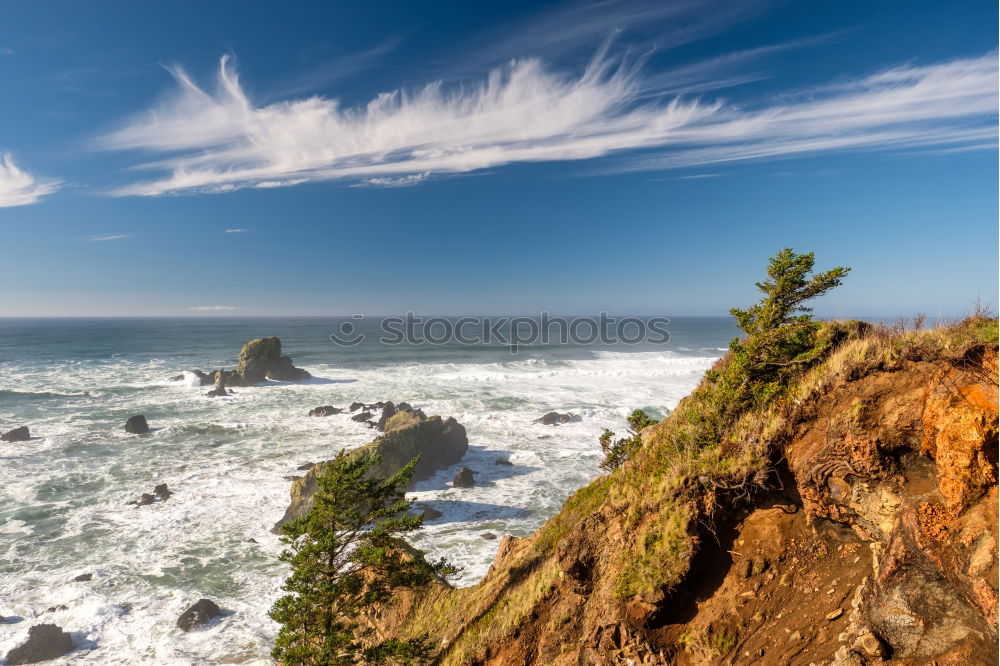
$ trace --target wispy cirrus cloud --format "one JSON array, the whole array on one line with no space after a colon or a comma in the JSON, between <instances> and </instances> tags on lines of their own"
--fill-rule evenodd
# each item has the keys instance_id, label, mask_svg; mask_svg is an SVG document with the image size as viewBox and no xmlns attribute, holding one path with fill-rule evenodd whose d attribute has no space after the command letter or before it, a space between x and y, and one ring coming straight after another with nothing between
<instances>
[{"instance_id":1,"label":"wispy cirrus cloud","mask_svg":"<svg viewBox=\"0 0 1000 666\"><path fill-rule=\"evenodd\" d=\"M217 305L204 305L202 306L193 306L188 308L188 310L201 312L222 311L231 311L239 309L235 306Z\"/></svg>"},{"instance_id":2,"label":"wispy cirrus cloud","mask_svg":"<svg viewBox=\"0 0 1000 666\"><path fill-rule=\"evenodd\" d=\"M10 153L5 153L0 160L0 208L28 205L36 203L46 196L58 190L61 184L58 180L40 178L16 165Z\"/></svg>"},{"instance_id":3,"label":"wispy cirrus cloud","mask_svg":"<svg viewBox=\"0 0 1000 666\"><path fill-rule=\"evenodd\" d=\"M371 185L413 184L436 174L469 172L519 162L589 160L614 154L620 158L604 169L617 172L665 169L829 151L996 145L997 73L996 53L928 65L903 65L855 79L736 106L720 100L651 97L652 78L643 75L642 62L611 54L605 47L578 74L557 73L537 59L515 61L491 71L479 85L450 88L435 82L413 91L399 90L379 95L363 107L343 108L337 100L317 97L257 106L246 94L228 56L221 59L216 90L204 91L179 67L172 70L178 90L160 106L98 139L98 145L108 150L138 150L163 157L140 166L165 175L119 188L112 194L145 196L187 191L222 192L245 187L276 187L314 181L344 179Z\"/></svg>"},{"instance_id":4,"label":"wispy cirrus cloud","mask_svg":"<svg viewBox=\"0 0 1000 666\"><path fill-rule=\"evenodd\" d=\"M229 228L231 229L226 229L225 228L224 233L228 234L239 233L246 233L248 230L244 228Z\"/></svg>"},{"instance_id":5,"label":"wispy cirrus cloud","mask_svg":"<svg viewBox=\"0 0 1000 666\"><path fill-rule=\"evenodd\" d=\"M103 242L127 239L132 237L132 234L110 234L112 235L107 235L89 238L88 241L93 242Z\"/></svg>"}]
</instances>

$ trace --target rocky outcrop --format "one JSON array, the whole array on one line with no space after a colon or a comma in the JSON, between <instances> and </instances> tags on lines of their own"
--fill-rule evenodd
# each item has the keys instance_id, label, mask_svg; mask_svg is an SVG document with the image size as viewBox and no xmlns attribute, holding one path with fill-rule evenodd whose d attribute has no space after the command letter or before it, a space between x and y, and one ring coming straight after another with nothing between
<instances>
[{"instance_id":1,"label":"rocky outcrop","mask_svg":"<svg viewBox=\"0 0 1000 666\"><path fill-rule=\"evenodd\" d=\"M214 619L222 616L222 611L216 603L208 599L201 599L181 614L176 623L176 626L186 633L200 628L208 624Z\"/></svg>"},{"instance_id":2,"label":"rocky outcrop","mask_svg":"<svg viewBox=\"0 0 1000 666\"><path fill-rule=\"evenodd\" d=\"M167 484L158 484L154 489L153 494L145 493L141 494L140 498L128 503L138 507L151 505L158 501L162 502L168 500L173 493L168 488Z\"/></svg>"},{"instance_id":3,"label":"rocky outcrop","mask_svg":"<svg viewBox=\"0 0 1000 666\"><path fill-rule=\"evenodd\" d=\"M308 416L319 417L324 417L339 414L343 410L332 406L326 405L328 406L322 406L312 409L308 412Z\"/></svg>"},{"instance_id":4,"label":"rocky outcrop","mask_svg":"<svg viewBox=\"0 0 1000 666\"><path fill-rule=\"evenodd\" d=\"M6 663L11 665L30 664L56 659L72 651L74 646L71 636L55 624L41 624L30 627L28 638L25 642L9 651L6 656Z\"/></svg>"},{"instance_id":5,"label":"rocky outcrop","mask_svg":"<svg viewBox=\"0 0 1000 666\"><path fill-rule=\"evenodd\" d=\"M643 445L626 466L574 493L559 512L529 538L503 537L491 569L480 583L457 591L442 583L400 599L368 622L381 637L428 635L442 649L435 663L488 665L707 664L996 664L998 583L997 474L998 423L996 323L974 320L955 327L902 337L897 333L862 331L849 335L796 381L787 399L740 421L744 439L700 442L692 454L686 434L713 403L688 397L665 421L642 432Z\"/></svg>"},{"instance_id":6,"label":"rocky outcrop","mask_svg":"<svg viewBox=\"0 0 1000 666\"><path fill-rule=\"evenodd\" d=\"M149 428L148 423L144 415L136 415L127 419L124 428L127 433L134 434L144 434L149 432Z\"/></svg>"},{"instance_id":7,"label":"rocky outcrop","mask_svg":"<svg viewBox=\"0 0 1000 666\"><path fill-rule=\"evenodd\" d=\"M469 488L475 485L474 472L470 469L466 467L461 467L456 473L451 484L457 488Z\"/></svg>"},{"instance_id":8,"label":"rocky outcrop","mask_svg":"<svg viewBox=\"0 0 1000 666\"><path fill-rule=\"evenodd\" d=\"M202 385L216 385L246 387L269 380L282 381L300 381L312 377L306 370L295 367L291 358L281 354L281 340L273 336L264 338L257 338L247 343L242 347L236 369L231 371L222 369L207 373L197 370L192 371L199 377Z\"/></svg>"},{"instance_id":9,"label":"rocky outcrop","mask_svg":"<svg viewBox=\"0 0 1000 666\"><path fill-rule=\"evenodd\" d=\"M468 449L468 441L465 428L453 418L442 419L439 415L428 417L413 411L404 411L398 413L387 421L384 434L357 450L369 451L378 455L382 460L372 468L371 474L378 477L386 477L392 475L419 455L413 478L414 482L428 478L436 472L460 461ZM282 524L306 515L312 506L312 497L317 488L316 479L327 463L323 462L312 466L302 479L293 482L290 493L291 502L283 517L275 526L273 532L279 532Z\"/></svg>"},{"instance_id":10,"label":"rocky outcrop","mask_svg":"<svg viewBox=\"0 0 1000 666\"><path fill-rule=\"evenodd\" d=\"M408 402L402 402L395 404L390 401L384 403L382 407L382 413L375 425L378 430L385 431L386 425L390 419L398 413L403 412L414 412L421 417L425 416L421 409L414 409Z\"/></svg>"},{"instance_id":11,"label":"rocky outcrop","mask_svg":"<svg viewBox=\"0 0 1000 666\"><path fill-rule=\"evenodd\" d=\"M548 413L537 419L532 423L546 425L558 425L581 421L581 417L577 415L566 413L553 412Z\"/></svg>"},{"instance_id":12,"label":"rocky outcrop","mask_svg":"<svg viewBox=\"0 0 1000 666\"><path fill-rule=\"evenodd\" d=\"M29 428L25 425L20 427L16 428L9 431L0 436L0 441L11 442L21 442L30 440Z\"/></svg>"}]
</instances>

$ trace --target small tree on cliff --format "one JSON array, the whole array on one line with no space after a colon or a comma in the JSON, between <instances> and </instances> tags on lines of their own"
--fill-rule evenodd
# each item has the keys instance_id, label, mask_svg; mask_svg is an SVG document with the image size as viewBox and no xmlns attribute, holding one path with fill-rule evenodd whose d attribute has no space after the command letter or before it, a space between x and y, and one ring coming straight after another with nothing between
<instances>
[{"instance_id":1,"label":"small tree on cliff","mask_svg":"<svg viewBox=\"0 0 1000 666\"><path fill-rule=\"evenodd\" d=\"M749 336L765 335L783 326L800 326L812 324L811 308L803 305L806 301L819 296L840 285L843 277L850 271L850 267L837 267L825 272L810 276L815 260L814 253L797 254L790 248L785 248L771 258L767 269L768 279L755 285L766 295L760 302L745 310L733 308L729 311L736 319L739 327Z\"/></svg>"},{"instance_id":2,"label":"small tree on cliff","mask_svg":"<svg viewBox=\"0 0 1000 666\"><path fill-rule=\"evenodd\" d=\"M435 577L456 571L445 562L428 563L419 552L409 549L399 537L422 527L422 516L408 516L410 504L403 495L413 473L416 459L388 479L371 478L368 471L381 460L378 456L367 452L351 455L340 452L318 477L313 510L306 516L283 526L282 542L289 546L279 557L292 566L292 572L282 588L291 593L276 601L269 615L282 625L272 656L283 664L309 666L422 662L431 656L432 649L426 638L374 641L371 630L362 628L356 618L378 605L390 604L397 589L424 586Z\"/></svg>"},{"instance_id":3,"label":"small tree on cliff","mask_svg":"<svg viewBox=\"0 0 1000 666\"><path fill-rule=\"evenodd\" d=\"M640 432L645 428L659 422L650 417L642 409L636 409L627 417L628 429L628 437L615 439L615 432L605 428L598 440L606 457L599 466L604 470L613 471L621 467L641 445Z\"/></svg>"},{"instance_id":4,"label":"small tree on cliff","mask_svg":"<svg viewBox=\"0 0 1000 666\"><path fill-rule=\"evenodd\" d=\"M730 344L731 355L723 372L710 372L709 377L718 380L721 398L730 404L721 414L735 414L744 409L763 405L786 388L790 373L814 360L826 347L829 341L817 339L819 323L812 320L811 309L803 304L825 293L839 285L851 268L837 267L823 273L813 274L814 253L797 254L790 248L785 248L769 260L767 279L755 284L764 295L760 302L744 310L736 308L730 310L738 326L747 334L744 339L734 339Z\"/></svg>"}]
</instances>

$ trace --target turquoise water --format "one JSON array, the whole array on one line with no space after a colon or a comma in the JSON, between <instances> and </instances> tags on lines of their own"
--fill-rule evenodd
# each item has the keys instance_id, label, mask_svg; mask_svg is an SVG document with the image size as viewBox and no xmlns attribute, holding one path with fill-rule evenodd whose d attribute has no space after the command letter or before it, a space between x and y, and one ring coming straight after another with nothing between
<instances>
[{"instance_id":1,"label":"turquoise water","mask_svg":"<svg viewBox=\"0 0 1000 666\"><path fill-rule=\"evenodd\" d=\"M277 627L266 616L286 573L276 559L281 546L269 530L287 506L289 481L300 464L329 458L339 449L369 442L374 432L344 415L310 419L308 409L325 404L345 407L354 401L405 400L429 413L456 417L469 430L470 450L463 464L479 472L474 489L451 488L452 468L420 483L412 496L442 512L415 540L416 545L465 567L456 584L471 584L485 574L499 544L482 533L528 535L556 511L569 494L598 475L598 435L604 427L621 429L627 412L639 406L664 414L691 390L736 332L727 319L690 318L671 321L668 344L581 346L555 344L521 347L516 355L501 345L380 345L372 322L363 322L370 337L357 347L340 347L329 341L344 319L196 319L125 320L0 320L0 431L28 424L34 437L27 443L0 443L0 615L12 618L0 626L0 655L21 641L32 624L53 621L72 633L79 648L66 661L73 663L126 664L271 663L268 655ZM295 384L272 383L240 390L231 398L209 399L204 388L171 379L186 370L234 367L242 343L262 335L278 335L297 365L311 371L315 379ZM183 634L173 626L178 614L203 595L212 598L230 614L206 631ZM139 508L126 503L164 482L176 493L169 501ZM532 424L533 419L550 410L576 412L583 421L556 427ZM154 431L144 436L127 435L121 427L129 416L142 413ZM497 457L509 457L513 466L494 465ZM73 582L81 573L94 574L90 582Z\"/></svg>"}]
</instances>

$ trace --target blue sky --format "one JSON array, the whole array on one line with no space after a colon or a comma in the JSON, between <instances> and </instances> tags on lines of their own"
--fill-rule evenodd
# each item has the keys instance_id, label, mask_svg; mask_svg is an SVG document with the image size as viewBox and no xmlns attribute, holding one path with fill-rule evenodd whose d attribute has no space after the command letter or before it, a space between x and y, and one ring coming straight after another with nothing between
<instances>
[{"instance_id":1,"label":"blue sky","mask_svg":"<svg viewBox=\"0 0 1000 666\"><path fill-rule=\"evenodd\" d=\"M751 302L766 258L785 245L816 252L819 268L845 263L855 268L844 286L817 305L818 313L843 316L960 315L977 299L997 305L997 8L995 3L709 1L580 3L315 2L5 3L0 9L0 71L5 93L0 109L0 316L382 314L410 311L439 314L552 312L711 315Z\"/></svg>"}]
</instances>

